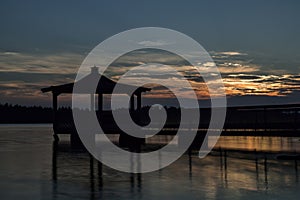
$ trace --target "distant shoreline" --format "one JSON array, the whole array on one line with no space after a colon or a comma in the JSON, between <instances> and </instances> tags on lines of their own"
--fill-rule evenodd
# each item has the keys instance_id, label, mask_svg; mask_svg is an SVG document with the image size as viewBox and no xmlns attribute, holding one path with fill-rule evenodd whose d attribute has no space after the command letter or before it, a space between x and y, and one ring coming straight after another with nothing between
<instances>
[{"instance_id":1,"label":"distant shoreline","mask_svg":"<svg viewBox=\"0 0 300 200\"><path fill-rule=\"evenodd\" d=\"M0 128L9 127L16 127L14 128L20 127L24 128L25 127L47 127L52 128L52 124L50 123L0 123Z\"/></svg>"},{"instance_id":2,"label":"distant shoreline","mask_svg":"<svg viewBox=\"0 0 300 200\"><path fill-rule=\"evenodd\" d=\"M26 123L0 123L0 125L28 125L32 124L37 125L50 125L54 124L52 122L50 123L28 123L24 122Z\"/></svg>"},{"instance_id":3,"label":"distant shoreline","mask_svg":"<svg viewBox=\"0 0 300 200\"><path fill-rule=\"evenodd\" d=\"M53 112L52 108L43 107L39 106L28 106L30 107L25 106L8 104L9 103L1 104L0 102L0 124L45 124L52 123L53 119Z\"/></svg>"}]
</instances>

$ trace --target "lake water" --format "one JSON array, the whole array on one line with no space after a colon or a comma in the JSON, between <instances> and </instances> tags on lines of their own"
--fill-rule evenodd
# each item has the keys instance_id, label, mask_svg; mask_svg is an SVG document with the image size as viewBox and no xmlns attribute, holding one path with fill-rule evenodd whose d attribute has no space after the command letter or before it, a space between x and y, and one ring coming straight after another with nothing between
<instances>
[{"instance_id":1,"label":"lake water","mask_svg":"<svg viewBox=\"0 0 300 200\"><path fill-rule=\"evenodd\" d=\"M296 160L279 160L275 157L282 152L292 154L300 153L300 138L258 137L222 137L216 146L216 150L204 159L199 159L196 151L189 155L184 155L174 163L159 171L138 175L119 172L96 162L85 151L71 150L67 139L62 139L57 146L53 144L52 131L51 125L0 125L0 199L7 199L299 199L300 195L299 172L300 168ZM224 151L218 152L218 148L226 149L226 157ZM257 152L247 152L255 149Z\"/></svg>"}]
</instances>

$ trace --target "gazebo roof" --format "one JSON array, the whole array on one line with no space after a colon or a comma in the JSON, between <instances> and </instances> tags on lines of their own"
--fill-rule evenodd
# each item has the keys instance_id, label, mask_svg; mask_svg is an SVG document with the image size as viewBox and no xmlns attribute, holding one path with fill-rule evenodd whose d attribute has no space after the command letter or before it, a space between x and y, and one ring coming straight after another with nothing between
<instances>
[{"instance_id":1,"label":"gazebo roof","mask_svg":"<svg viewBox=\"0 0 300 200\"><path fill-rule=\"evenodd\" d=\"M98 68L96 67L92 67L91 69L91 73L83 78L76 82L76 92L81 93L90 94L88 93L107 94L112 94L114 88L116 84L116 82L110 79L103 75L101 76L100 81L99 79L100 73L99 75ZM41 90L43 93L48 92L52 92L57 94L66 93L73 93L73 91L74 83L69 83L61 85L60 85L43 88ZM140 87L135 90L135 94L143 92L149 91L152 89L144 87ZM134 86L130 85L121 84L121 85L125 90L126 91L131 90L135 88ZM98 79L99 80L97 87L95 92L95 87L90 83L95 83Z\"/></svg>"}]
</instances>

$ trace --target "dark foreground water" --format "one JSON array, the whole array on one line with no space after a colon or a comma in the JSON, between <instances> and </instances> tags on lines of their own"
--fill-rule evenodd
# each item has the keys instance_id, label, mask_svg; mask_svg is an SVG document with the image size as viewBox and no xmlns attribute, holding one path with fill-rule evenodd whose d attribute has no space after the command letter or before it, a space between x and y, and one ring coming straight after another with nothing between
<instances>
[{"instance_id":1,"label":"dark foreground water","mask_svg":"<svg viewBox=\"0 0 300 200\"><path fill-rule=\"evenodd\" d=\"M203 159L199 159L196 151L190 156L185 154L178 161L159 171L140 175L135 175L119 172L97 163L88 154L81 151L70 150L68 142L63 140L57 146L52 144L52 129L50 125L0 125L0 199L137 199L300 199L299 169L297 161L293 160L277 160L276 156L283 153L293 155L300 152L300 138L227 137L221 138L218 147L223 149L222 153L215 151ZM251 150L257 149L257 152L247 153L243 150ZM238 149L243 151L232 151L232 149Z\"/></svg>"}]
</instances>

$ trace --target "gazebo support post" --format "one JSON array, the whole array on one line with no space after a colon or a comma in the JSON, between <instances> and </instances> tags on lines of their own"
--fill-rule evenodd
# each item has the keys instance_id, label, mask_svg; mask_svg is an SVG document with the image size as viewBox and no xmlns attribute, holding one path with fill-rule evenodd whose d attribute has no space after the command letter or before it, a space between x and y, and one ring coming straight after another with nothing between
<instances>
[{"instance_id":1,"label":"gazebo support post","mask_svg":"<svg viewBox=\"0 0 300 200\"><path fill-rule=\"evenodd\" d=\"M134 94L132 94L132 96L130 98L130 110L133 111L134 111L135 108L134 103Z\"/></svg>"},{"instance_id":2,"label":"gazebo support post","mask_svg":"<svg viewBox=\"0 0 300 200\"><path fill-rule=\"evenodd\" d=\"M95 111L95 95L94 94L90 94L90 109L91 111Z\"/></svg>"},{"instance_id":3,"label":"gazebo support post","mask_svg":"<svg viewBox=\"0 0 300 200\"><path fill-rule=\"evenodd\" d=\"M98 95L98 111L101 111L99 112L103 111L103 95L104 94L100 93Z\"/></svg>"},{"instance_id":4,"label":"gazebo support post","mask_svg":"<svg viewBox=\"0 0 300 200\"><path fill-rule=\"evenodd\" d=\"M55 141L59 141L59 138L57 134L57 128L56 130L57 121L56 117L58 108L58 95L60 94L53 92L52 91L52 96L53 112L53 128L54 132L53 136Z\"/></svg>"},{"instance_id":5,"label":"gazebo support post","mask_svg":"<svg viewBox=\"0 0 300 200\"><path fill-rule=\"evenodd\" d=\"M141 92L137 93L137 110L140 111L141 109Z\"/></svg>"},{"instance_id":6,"label":"gazebo support post","mask_svg":"<svg viewBox=\"0 0 300 200\"><path fill-rule=\"evenodd\" d=\"M139 152L141 151L141 147L144 143L145 145L145 138L137 138L127 134L123 132L121 132L119 136L119 145L122 147L127 147L133 152ZM130 98L130 112L135 111L134 100L134 95L138 96L137 97L137 106L136 110L139 111L141 110L141 92L137 92L139 93L133 94ZM133 115L135 116L137 116L141 113L137 112L138 113L134 112Z\"/></svg>"}]
</instances>

